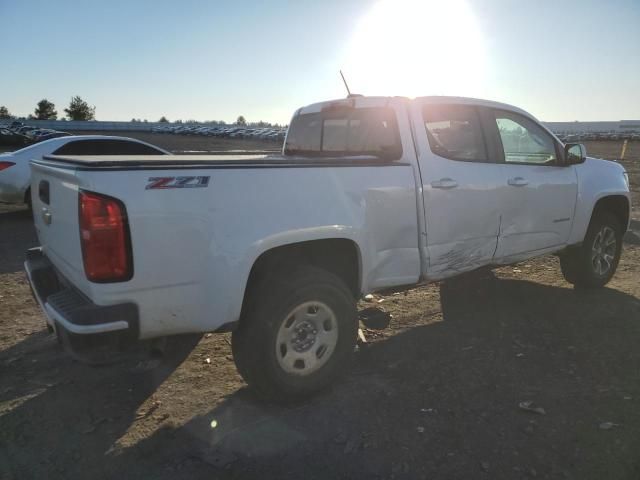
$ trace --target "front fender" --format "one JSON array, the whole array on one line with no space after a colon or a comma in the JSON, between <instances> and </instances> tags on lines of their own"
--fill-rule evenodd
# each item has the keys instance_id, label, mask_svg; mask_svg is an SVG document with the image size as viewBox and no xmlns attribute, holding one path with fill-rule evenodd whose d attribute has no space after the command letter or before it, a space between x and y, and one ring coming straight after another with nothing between
<instances>
[{"instance_id":1,"label":"front fender","mask_svg":"<svg viewBox=\"0 0 640 480\"><path fill-rule=\"evenodd\" d=\"M624 168L616 162L588 158L586 162L575 166L578 178L578 191L576 207L572 228L568 243L570 245L579 243L583 240L590 222L596 204L604 198L614 196L621 196L627 199L630 212L631 198L629 190L624 180Z\"/></svg>"}]
</instances>

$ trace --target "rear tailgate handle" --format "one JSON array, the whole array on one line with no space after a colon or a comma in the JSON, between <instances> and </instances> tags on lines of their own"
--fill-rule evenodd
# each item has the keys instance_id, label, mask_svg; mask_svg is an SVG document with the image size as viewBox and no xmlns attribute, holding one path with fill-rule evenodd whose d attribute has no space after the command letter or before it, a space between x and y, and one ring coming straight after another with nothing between
<instances>
[{"instance_id":1,"label":"rear tailgate handle","mask_svg":"<svg viewBox=\"0 0 640 480\"><path fill-rule=\"evenodd\" d=\"M42 217L43 221L46 225L50 225L52 221L52 215L48 209L49 208L43 207L42 210Z\"/></svg>"},{"instance_id":2,"label":"rear tailgate handle","mask_svg":"<svg viewBox=\"0 0 640 480\"><path fill-rule=\"evenodd\" d=\"M524 186L528 185L528 181L522 177L516 177L508 179L508 184L512 186Z\"/></svg>"},{"instance_id":3,"label":"rear tailgate handle","mask_svg":"<svg viewBox=\"0 0 640 480\"><path fill-rule=\"evenodd\" d=\"M449 189L457 187L458 185L456 181L450 178L443 178L439 180L431 182L431 184L430 184L432 188L445 189Z\"/></svg>"}]
</instances>

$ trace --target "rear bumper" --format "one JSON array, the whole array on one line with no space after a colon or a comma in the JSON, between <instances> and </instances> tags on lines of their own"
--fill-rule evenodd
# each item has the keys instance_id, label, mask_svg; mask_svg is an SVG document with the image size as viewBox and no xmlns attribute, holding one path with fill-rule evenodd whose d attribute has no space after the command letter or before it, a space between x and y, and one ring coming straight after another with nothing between
<instances>
[{"instance_id":1,"label":"rear bumper","mask_svg":"<svg viewBox=\"0 0 640 480\"><path fill-rule=\"evenodd\" d=\"M120 345L137 341L139 334L139 317L137 305L130 303L105 306L100 306L93 303L76 289L57 272L40 248L35 248L27 251L26 259L24 266L34 297L44 312L49 326L59 334L64 333L66 337L72 339L79 337L92 337L97 340L101 337L110 344L114 339Z\"/></svg>"}]
</instances>

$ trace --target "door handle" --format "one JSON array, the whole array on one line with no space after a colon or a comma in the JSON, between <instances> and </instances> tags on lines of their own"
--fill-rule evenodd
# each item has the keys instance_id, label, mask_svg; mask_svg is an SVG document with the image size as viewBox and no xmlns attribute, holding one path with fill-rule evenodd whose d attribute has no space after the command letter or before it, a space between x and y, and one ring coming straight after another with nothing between
<instances>
[{"instance_id":1,"label":"door handle","mask_svg":"<svg viewBox=\"0 0 640 480\"><path fill-rule=\"evenodd\" d=\"M507 183L512 186L524 186L528 185L528 181L525 178L517 176L519 177L510 178Z\"/></svg>"},{"instance_id":2,"label":"door handle","mask_svg":"<svg viewBox=\"0 0 640 480\"><path fill-rule=\"evenodd\" d=\"M434 181L430 184L432 188L445 189L449 189L457 187L458 185L456 181L450 178L443 178L438 181Z\"/></svg>"}]
</instances>

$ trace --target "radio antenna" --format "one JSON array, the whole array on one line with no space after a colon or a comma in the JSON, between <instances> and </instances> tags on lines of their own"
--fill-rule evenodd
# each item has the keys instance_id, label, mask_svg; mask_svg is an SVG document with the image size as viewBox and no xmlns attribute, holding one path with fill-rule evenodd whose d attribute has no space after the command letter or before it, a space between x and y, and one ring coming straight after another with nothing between
<instances>
[{"instance_id":1,"label":"radio antenna","mask_svg":"<svg viewBox=\"0 0 640 480\"><path fill-rule=\"evenodd\" d=\"M351 93L349 87L345 78L341 69L339 72L341 76L347 91L348 95L348 97L351 97Z\"/></svg>"}]
</instances>

